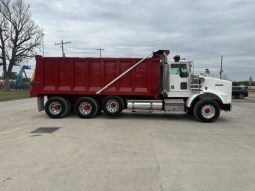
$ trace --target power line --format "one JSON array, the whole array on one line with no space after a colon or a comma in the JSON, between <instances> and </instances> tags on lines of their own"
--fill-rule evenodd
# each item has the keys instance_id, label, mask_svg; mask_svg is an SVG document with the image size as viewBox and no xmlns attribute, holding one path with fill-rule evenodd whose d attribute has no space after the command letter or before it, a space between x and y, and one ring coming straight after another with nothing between
<instances>
[{"instance_id":1,"label":"power line","mask_svg":"<svg viewBox=\"0 0 255 191\"><path fill-rule=\"evenodd\" d=\"M64 41L62 39L60 43L55 43L56 46L60 45L60 46L62 50L62 57L65 57L64 49L64 45L67 44L71 44L71 42L70 41L66 42L62 42Z\"/></svg>"}]
</instances>

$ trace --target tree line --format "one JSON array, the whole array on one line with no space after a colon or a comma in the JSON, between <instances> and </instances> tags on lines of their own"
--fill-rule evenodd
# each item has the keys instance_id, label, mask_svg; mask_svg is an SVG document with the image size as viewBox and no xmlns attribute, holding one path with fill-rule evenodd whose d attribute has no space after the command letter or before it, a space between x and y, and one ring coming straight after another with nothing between
<instances>
[{"instance_id":1,"label":"tree line","mask_svg":"<svg viewBox=\"0 0 255 191\"><path fill-rule=\"evenodd\" d=\"M232 84L234 86L243 86L241 85L248 86L255 86L255 81L250 81L252 82L248 81L233 81Z\"/></svg>"}]
</instances>

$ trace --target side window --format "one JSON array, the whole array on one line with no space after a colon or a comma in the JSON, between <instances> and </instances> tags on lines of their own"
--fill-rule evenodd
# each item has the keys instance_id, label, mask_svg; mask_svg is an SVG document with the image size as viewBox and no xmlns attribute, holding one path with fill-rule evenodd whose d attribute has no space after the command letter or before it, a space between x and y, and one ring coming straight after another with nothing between
<instances>
[{"instance_id":1,"label":"side window","mask_svg":"<svg viewBox=\"0 0 255 191\"><path fill-rule=\"evenodd\" d=\"M184 78L188 77L188 72L187 65L185 64L172 64L171 67L171 75L178 75L182 78Z\"/></svg>"},{"instance_id":2,"label":"side window","mask_svg":"<svg viewBox=\"0 0 255 191\"><path fill-rule=\"evenodd\" d=\"M187 65L185 64L180 64L180 77L184 78L188 77L188 72Z\"/></svg>"},{"instance_id":3,"label":"side window","mask_svg":"<svg viewBox=\"0 0 255 191\"><path fill-rule=\"evenodd\" d=\"M171 67L171 74L174 75L179 75L179 68L178 64L172 64Z\"/></svg>"}]
</instances>

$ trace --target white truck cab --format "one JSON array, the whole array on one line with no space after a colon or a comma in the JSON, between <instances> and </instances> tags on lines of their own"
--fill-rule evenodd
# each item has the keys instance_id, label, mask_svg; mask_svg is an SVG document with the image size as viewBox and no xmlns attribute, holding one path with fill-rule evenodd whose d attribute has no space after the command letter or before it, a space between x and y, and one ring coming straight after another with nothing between
<instances>
[{"instance_id":1,"label":"white truck cab","mask_svg":"<svg viewBox=\"0 0 255 191\"><path fill-rule=\"evenodd\" d=\"M218 118L220 110L231 111L232 89L232 82L225 80L209 77L193 75L191 70L192 68L192 62L185 60L180 60L179 56L174 57L174 62L170 62L168 65L169 69L168 86L170 87L166 90L164 90L167 95L164 99L165 105L165 111L182 111L183 109L182 105L185 104L185 110L189 113L193 114L198 120L206 122L210 122ZM175 107L171 107L172 104Z\"/></svg>"},{"instance_id":2,"label":"white truck cab","mask_svg":"<svg viewBox=\"0 0 255 191\"><path fill-rule=\"evenodd\" d=\"M215 78L193 75L192 68L193 61L181 60L179 55L174 57L174 61L168 62L168 57L169 51L165 50L160 50L153 54L156 56L160 56L161 60L160 73L160 99L150 100L127 100L127 109L133 111L164 111L165 113L178 112L186 112L189 114L193 114L196 119L203 122L212 122L218 118L221 110L227 111L231 111L232 89L232 82Z\"/></svg>"}]
</instances>

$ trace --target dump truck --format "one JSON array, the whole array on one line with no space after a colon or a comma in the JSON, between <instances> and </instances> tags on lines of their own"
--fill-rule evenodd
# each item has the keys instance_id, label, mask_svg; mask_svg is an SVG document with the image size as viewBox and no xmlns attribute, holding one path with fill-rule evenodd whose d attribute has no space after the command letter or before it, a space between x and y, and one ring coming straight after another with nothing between
<instances>
[{"instance_id":1,"label":"dump truck","mask_svg":"<svg viewBox=\"0 0 255 191\"><path fill-rule=\"evenodd\" d=\"M232 83L226 80L196 75L192 71L193 62L188 60L184 59L177 55L172 59L168 59L169 50L158 50L143 58L112 58L48 57L36 56L36 64L34 76L30 93L30 97L37 97L38 111L45 111L50 118L63 118L73 110L80 118L93 118L103 111L107 115L112 117L120 115L125 110L135 112L146 112L161 111L162 113L185 112L194 116L198 121L205 122L211 122L215 120L219 117L221 111L231 111L232 87ZM46 96L48 101L43 101Z\"/></svg>"}]
</instances>

